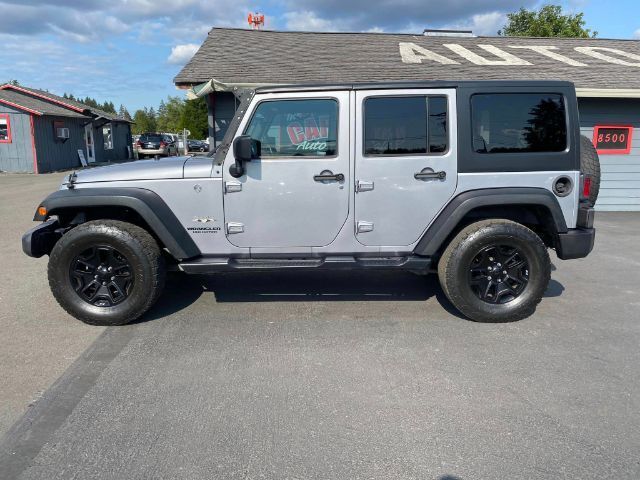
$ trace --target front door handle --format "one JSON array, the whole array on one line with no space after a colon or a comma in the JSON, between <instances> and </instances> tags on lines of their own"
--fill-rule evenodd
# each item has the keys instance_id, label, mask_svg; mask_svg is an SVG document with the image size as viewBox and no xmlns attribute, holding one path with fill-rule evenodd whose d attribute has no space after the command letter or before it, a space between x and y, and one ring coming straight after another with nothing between
<instances>
[{"instance_id":1,"label":"front door handle","mask_svg":"<svg viewBox=\"0 0 640 480\"><path fill-rule=\"evenodd\" d=\"M336 181L340 182L344 181L345 177L343 173L334 174L329 170L323 170L319 175L314 175L313 179L317 182L332 181Z\"/></svg>"},{"instance_id":2,"label":"front door handle","mask_svg":"<svg viewBox=\"0 0 640 480\"><path fill-rule=\"evenodd\" d=\"M423 169L423 170L419 172L414 174L414 178L418 180L436 179L441 180L446 180L446 172L444 171L435 172L433 169L427 167Z\"/></svg>"}]
</instances>

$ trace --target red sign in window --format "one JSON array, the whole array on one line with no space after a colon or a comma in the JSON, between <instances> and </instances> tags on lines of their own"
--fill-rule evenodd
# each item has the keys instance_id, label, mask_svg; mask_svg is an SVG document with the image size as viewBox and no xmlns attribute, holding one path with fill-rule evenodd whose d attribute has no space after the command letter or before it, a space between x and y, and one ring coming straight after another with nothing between
<instances>
[{"instance_id":1,"label":"red sign in window","mask_svg":"<svg viewBox=\"0 0 640 480\"><path fill-rule=\"evenodd\" d=\"M596 126L594 129L593 143L596 149L599 154L629 154L631 149L631 143L633 127L629 126Z\"/></svg>"}]
</instances>

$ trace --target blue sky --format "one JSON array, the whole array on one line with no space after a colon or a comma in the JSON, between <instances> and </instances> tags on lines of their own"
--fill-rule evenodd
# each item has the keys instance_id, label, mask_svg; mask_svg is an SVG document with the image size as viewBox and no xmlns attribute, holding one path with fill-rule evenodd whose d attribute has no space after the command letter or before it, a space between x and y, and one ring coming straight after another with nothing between
<instances>
[{"instance_id":1,"label":"blue sky","mask_svg":"<svg viewBox=\"0 0 640 480\"><path fill-rule=\"evenodd\" d=\"M285 30L422 32L422 28L471 28L478 35L493 35L504 23L504 15L521 7L538 7L543 3L536 0L387 0L375 2L368 0L166 0L0 0L0 82L15 78L26 86L47 89L58 94L70 92L77 96L89 96L127 106L131 112L145 105L157 107L160 100L168 95L183 95L173 87L172 79L201 43L212 26L247 27L246 18L249 11L260 11L266 15L267 28ZM558 2L568 11L583 11L589 28L597 30L601 38L640 38L640 2L636 0L565 0Z\"/></svg>"}]
</instances>

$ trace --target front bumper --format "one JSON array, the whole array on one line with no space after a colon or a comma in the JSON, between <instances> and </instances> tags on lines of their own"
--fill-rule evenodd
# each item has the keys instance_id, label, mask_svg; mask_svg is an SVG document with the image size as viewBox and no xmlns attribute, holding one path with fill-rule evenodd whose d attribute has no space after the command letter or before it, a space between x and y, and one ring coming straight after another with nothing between
<instances>
[{"instance_id":1,"label":"front bumper","mask_svg":"<svg viewBox=\"0 0 640 480\"><path fill-rule=\"evenodd\" d=\"M34 258L38 258L50 253L56 243L62 235L62 230L60 227L57 219L51 219L42 223L31 229L22 236L22 247L25 254Z\"/></svg>"},{"instance_id":2,"label":"front bumper","mask_svg":"<svg viewBox=\"0 0 640 480\"><path fill-rule=\"evenodd\" d=\"M570 229L565 233L558 234L558 241L556 247L556 252L559 258L563 260L582 258L586 257L592 250L595 242L595 228L593 228L595 214L593 208L581 207L578 213L577 229Z\"/></svg>"}]
</instances>

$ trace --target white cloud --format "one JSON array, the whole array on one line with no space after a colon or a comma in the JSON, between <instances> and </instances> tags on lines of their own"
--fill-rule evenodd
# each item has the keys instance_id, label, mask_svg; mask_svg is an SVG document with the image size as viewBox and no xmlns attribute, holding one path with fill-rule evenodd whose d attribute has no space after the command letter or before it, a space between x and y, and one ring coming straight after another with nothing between
<instances>
[{"instance_id":1,"label":"white cloud","mask_svg":"<svg viewBox=\"0 0 640 480\"><path fill-rule=\"evenodd\" d=\"M446 29L471 30L474 35L487 36L495 36L500 29L506 24L506 14L499 12L486 13L473 15L470 19L445 25L442 28Z\"/></svg>"},{"instance_id":2,"label":"white cloud","mask_svg":"<svg viewBox=\"0 0 640 480\"><path fill-rule=\"evenodd\" d=\"M302 31L325 31L338 30L335 23L318 17L315 12L309 11L295 11L285 13L284 15L286 27L289 30Z\"/></svg>"},{"instance_id":3,"label":"white cloud","mask_svg":"<svg viewBox=\"0 0 640 480\"><path fill-rule=\"evenodd\" d=\"M478 14L473 16L471 21L470 28L476 35L491 35L495 36L500 29L506 24L507 19L505 14L500 12L490 12L492 13Z\"/></svg>"},{"instance_id":4,"label":"white cloud","mask_svg":"<svg viewBox=\"0 0 640 480\"><path fill-rule=\"evenodd\" d=\"M167 36L175 42L201 41L203 33L214 25L223 26L246 26L247 0L113 0L106 2L99 0L28 0L0 0L0 11L4 17L0 25L0 33L28 36L52 34L73 41L85 43L102 40L129 31L145 30L146 34L153 30L146 25L160 23L164 28L165 41Z\"/></svg>"},{"instance_id":5,"label":"white cloud","mask_svg":"<svg viewBox=\"0 0 640 480\"><path fill-rule=\"evenodd\" d=\"M634 32L633 37L635 39L640 39L640 29L638 29Z\"/></svg>"},{"instance_id":6,"label":"white cloud","mask_svg":"<svg viewBox=\"0 0 640 480\"><path fill-rule=\"evenodd\" d=\"M189 43L185 44L177 45L173 47L167 61L172 64L182 65L187 63L201 46L197 44Z\"/></svg>"}]
</instances>

